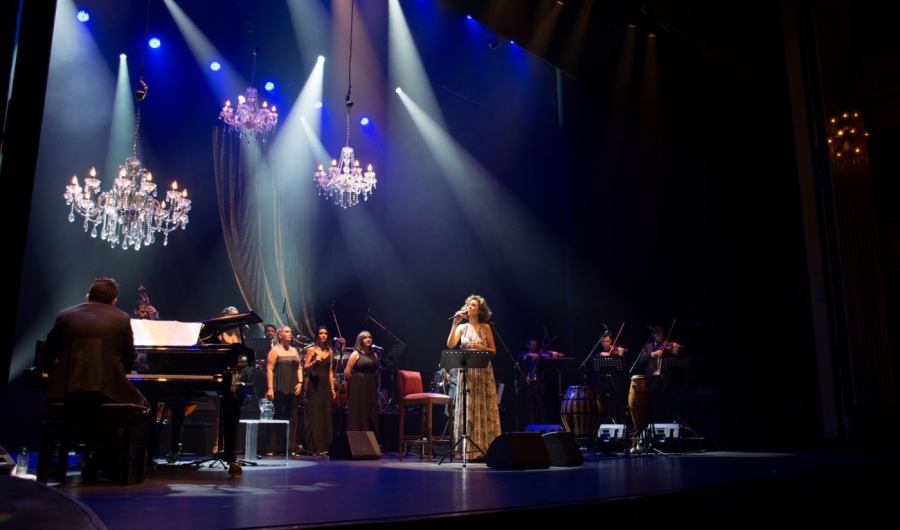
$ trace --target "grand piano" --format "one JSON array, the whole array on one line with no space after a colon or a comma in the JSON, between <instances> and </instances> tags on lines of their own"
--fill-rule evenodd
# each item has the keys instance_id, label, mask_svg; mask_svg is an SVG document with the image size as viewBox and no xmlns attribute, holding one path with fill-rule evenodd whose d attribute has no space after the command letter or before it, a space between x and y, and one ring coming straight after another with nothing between
<instances>
[{"instance_id":1,"label":"grand piano","mask_svg":"<svg viewBox=\"0 0 900 530\"><path fill-rule=\"evenodd\" d=\"M151 403L151 410L158 411L160 404L164 404L162 413L151 425L151 457L156 459L162 427L167 415L166 410L171 411L171 450L165 457L172 464L178 460L186 408L214 391L220 398L220 435L219 453L214 457L230 464L236 460L235 449L241 397L239 375L236 368L239 356L246 355L251 366L255 360L255 352L244 344L244 330L246 326L261 322L261 318L251 311L246 313L228 314L196 321L201 324L198 343L190 346L136 346L139 369L127 376ZM210 344L206 342L220 333L237 328L240 332L241 343L227 344Z\"/></svg>"}]
</instances>

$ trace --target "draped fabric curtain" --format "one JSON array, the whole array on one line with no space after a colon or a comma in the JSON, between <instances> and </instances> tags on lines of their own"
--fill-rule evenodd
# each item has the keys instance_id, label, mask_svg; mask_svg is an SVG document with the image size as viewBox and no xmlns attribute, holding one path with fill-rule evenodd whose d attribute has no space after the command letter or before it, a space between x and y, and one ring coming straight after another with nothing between
<instances>
[{"instance_id":1,"label":"draped fabric curtain","mask_svg":"<svg viewBox=\"0 0 900 530\"><path fill-rule=\"evenodd\" d=\"M309 267L310 228L308 218L302 212L297 186L279 179L267 161L265 144L242 138L236 133L213 128L214 171L218 205L224 241L235 279L246 307L255 312L266 322L292 326L298 333L313 337L314 327Z\"/></svg>"}]
</instances>

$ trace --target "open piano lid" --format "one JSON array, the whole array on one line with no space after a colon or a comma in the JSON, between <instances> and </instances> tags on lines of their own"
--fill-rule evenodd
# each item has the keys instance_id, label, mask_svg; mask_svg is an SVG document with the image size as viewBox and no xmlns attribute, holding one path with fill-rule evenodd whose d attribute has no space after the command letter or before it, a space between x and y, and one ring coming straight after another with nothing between
<instances>
[{"instance_id":1,"label":"open piano lid","mask_svg":"<svg viewBox=\"0 0 900 530\"><path fill-rule=\"evenodd\" d=\"M220 332L236 328L245 325L256 324L262 322L262 319L252 311L242 313L222 315L206 319L196 321L202 324L200 333L201 337L213 335Z\"/></svg>"}]
</instances>

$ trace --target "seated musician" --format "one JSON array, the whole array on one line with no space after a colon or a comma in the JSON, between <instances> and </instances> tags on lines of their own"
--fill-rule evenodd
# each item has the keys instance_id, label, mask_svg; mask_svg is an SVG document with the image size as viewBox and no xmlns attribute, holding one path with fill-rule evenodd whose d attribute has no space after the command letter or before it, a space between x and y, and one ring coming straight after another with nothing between
<instances>
[{"instance_id":1,"label":"seated musician","mask_svg":"<svg viewBox=\"0 0 900 530\"><path fill-rule=\"evenodd\" d=\"M220 344L232 344L241 343L241 337L239 327L235 327L221 332L217 334L217 339ZM222 315L229 315L238 314L239 312L236 307L230 306L223 309Z\"/></svg>"},{"instance_id":2,"label":"seated musician","mask_svg":"<svg viewBox=\"0 0 900 530\"><path fill-rule=\"evenodd\" d=\"M601 374L598 380L599 389L598 394L605 399L606 410L615 423L624 423L625 417L625 405L628 391L625 373ZM623 347L613 344L612 337L607 330L601 338L599 355L603 357L616 356L622 357L628 350Z\"/></svg>"},{"instance_id":3,"label":"seated musician","mask_svg":"<svg viewBox=\"0 0 900 530\"><path fill-rule=\"evenodd\" d=\"M130 403L150 407L149 402L125 375L132 370L135 359L134 337L128 313L115 307L119 291L116 281L110 278L101 278L93 280L85 302L60 311L41 349L39 358L42 369L50 375L44 403L63 402L69 404L98 405L105 403ZM95 453L85 464L81 474L84 480L91 481L97 478L98 471L111 480L118 480L118 474L114 464L114 455Z\"/></svg>"},{"instance_id":4,"label":"seated musician","mask_svg":"<svg viewBox=\"0 0 900 530\"><path fill-rule=\"evenodd\" d=\"M527 405L527 420L529 424L544 424L546 420L546 387L541 366L540 360L546 358L558 358L563 357L562 353L553 351L543 350L539 347L538 342L534 337L528 337L526 341L527 350L519 355L518 360L521 364L526 377L527 385L526 401Z\"/></svg>"},{"instance_id":5,"label":"seated musician","mask_svg":"<svg viewBox=\"0 0 900 530\"><path fill-rule=\"evenodd\" d=\"M135 303L132 318L143 320L160 320L160 316L156 309L145 300L140 300Z\"/></svg>"},{"instance_id":6,"label":"seated musician","mask_svg":"<svg viewBox=\"0 0 900 530\"><path fill-rule=\"evenodd\" d=\"M683 346L678 343L666 340L664 327L656 326L652 328L651 340L645 344L641 354L641 360L645 365L646 373L651 379L651 387L657 391L651 391L651 396L653 403L654 416L653 421L662 422L671 422L674 418L674 408L675 390L671 376L660 373L660 359L665 356L677 355Z\"/></svg>"}]
</instances>

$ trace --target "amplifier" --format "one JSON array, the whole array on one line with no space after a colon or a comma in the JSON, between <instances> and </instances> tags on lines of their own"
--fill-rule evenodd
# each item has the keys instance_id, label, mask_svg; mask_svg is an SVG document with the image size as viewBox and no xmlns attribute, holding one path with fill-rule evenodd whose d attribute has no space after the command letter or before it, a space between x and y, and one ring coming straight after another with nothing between
<instances>
[{"instance_id":1,"label":"amplifier","mask_svg":"<svg viewBox=\"0 0 900 530\"><path fill-rule=\"evenodd\" d=\"M680 439L681 435L681 425L677 423L655 423L650 425L653 431L655 440L661 443L670 440Z\"/></svg>"},{"instance_id":2,"label":"amplifier","mask_svg":"<svg viewBox=\"0 0 900 530\"><path fill-rule=\"evenodd\" d=\"M616 442L624 438L624 424L601 424L598 429L597 436L597 441L603 443Z\"/></svg>"}]
</instances>

